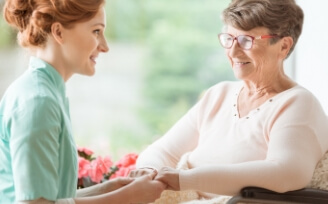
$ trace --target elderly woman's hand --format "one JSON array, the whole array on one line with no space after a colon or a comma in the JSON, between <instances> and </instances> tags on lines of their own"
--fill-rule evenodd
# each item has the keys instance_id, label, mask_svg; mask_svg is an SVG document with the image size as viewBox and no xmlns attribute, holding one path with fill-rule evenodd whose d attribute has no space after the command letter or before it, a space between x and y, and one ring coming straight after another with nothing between
<instances>
[{"instance_id":1,"label":"elderly woman's hand","mask_svg":"<svg viewBox=\"0 0 328 204\"><path fill-rule=\"evenodd\" d=\"M167 185L167 189L171 190L175 190L176 191L180 190L179 177L179 170L168 167L162 167L164 168L160 169L155 179L160 181L166 184Z\"/></svg>"},{"instance_id":2,"label":"elderly woman's hand","mask_svg":"<svg viewBox=\"0 0 328 204\"><path fill-rule=\"evenodd\" d=\"M145 175L151 174L155 173L155 175L157 174L157 170L152 168L148 168L148 167L146 168L141 168L133 170L129 172L129 177L135 178L138 177Z\"/></svg>"}]
</instances>

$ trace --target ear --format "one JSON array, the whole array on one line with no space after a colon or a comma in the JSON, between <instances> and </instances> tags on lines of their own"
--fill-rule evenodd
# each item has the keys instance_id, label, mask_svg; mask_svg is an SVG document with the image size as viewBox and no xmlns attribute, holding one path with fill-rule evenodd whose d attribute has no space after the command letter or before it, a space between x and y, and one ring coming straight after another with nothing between
<instances>
[{"instance_id":1,"label":"ear","mask_svg":"<svg viewBox=\"0 0 328 204\"><path fill-rule=\"evenodd\" d=\"M63 38L63 34L64 28L61 23L57 22L56 22L52 24L51 29L51 34L53 38L54 38L57 43L62 44L64 42Z\"/></svg>"},{"instance_id":2,"label":"ear","mask_svg":"<svg viewBox=\"0 0 328 204\"><path fill-rule=\"evenodd\" d=\"M287 37L283 37L281 40L281 55L283 58L284 59L286 58L290 50L293 45L293 38L289 36L285 36Z\"/></svg>"}]
</instances>

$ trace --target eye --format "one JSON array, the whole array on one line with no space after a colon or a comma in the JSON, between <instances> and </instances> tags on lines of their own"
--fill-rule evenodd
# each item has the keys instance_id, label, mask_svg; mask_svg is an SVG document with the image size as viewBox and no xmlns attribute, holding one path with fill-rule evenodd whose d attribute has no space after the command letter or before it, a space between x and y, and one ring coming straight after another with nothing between
<instances>
[{"instance_id":1,"label":"eye","mask_svg":"<svg viewBox=\"0 0 328 204\"><path fill-rule=\"evenodd\" d=\"M239 39L240 43L247 43L252 42L252 38L248 36L240 36Z\"/></svg>"},{"instance_id":2,"label":"eye","mask_svg":"<svg viewBox=\"0 0 328 204\"><path fill-rule=\"evenodd\" d=\"M233 39L230 35L226 34L224 34L220 36L221 40L226 41L224 42L230 41L234 40Z\"/></svg>"},{"instance_id":3,"label":"eye","mask_svg":"<svg viewBox=\"0 0 328 204\"><path fill-rule=\"evenodd\" d=\"M99 35L101 31L100 29L97 29L92 32L95 33L97 35Z\"/></svg>"}]
</instances>

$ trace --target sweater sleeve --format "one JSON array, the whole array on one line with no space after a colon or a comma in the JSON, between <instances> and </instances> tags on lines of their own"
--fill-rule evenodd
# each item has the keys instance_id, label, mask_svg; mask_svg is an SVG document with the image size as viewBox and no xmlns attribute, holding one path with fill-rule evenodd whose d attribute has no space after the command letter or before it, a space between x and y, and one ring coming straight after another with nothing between
<instances>
[{"instance_id":1,"label":"sweater sleeve","mask_svg":"<svg viewBox=\"0 0 328 204\"><path fill-rule=\"evenodd\" d=\"M188 152L193 150L197 145L199 136L198 131L196 127L195 116L194 116L198 108L197 104L193 108L176 123L167 133L145 149L139 156L137 162L137 168L148 167L159 169L165 166L169 166L175 168L180 159L182 155Z\"/></svg>"}]
</instances>

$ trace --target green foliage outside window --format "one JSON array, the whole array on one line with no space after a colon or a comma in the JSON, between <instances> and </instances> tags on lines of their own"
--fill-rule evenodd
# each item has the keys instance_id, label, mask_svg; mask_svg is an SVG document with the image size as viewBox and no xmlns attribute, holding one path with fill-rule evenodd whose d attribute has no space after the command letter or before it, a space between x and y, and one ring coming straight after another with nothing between
<instances>
[{"instance_id":1,"label":"green foliage outside window","mask_svg":"<svg viewBox=\"0 0 328 204\"><path fill-rule=\"evenodd\" d=\"M165 1L143 0L134 1L130 0L113 0L108 3L108 36L123 41L129 41L132 39L146 44L149 50L149 55L145 62L144 73L144 84L143 93L145 97L143 105L139 111L140 116L147 126L149 131L144 135L144 139L148 142L154 137L164 134L198 99L202 92L211 86L223 80L233 80L233 76L224 54L224 50L220 46L216 35L221 31L222 25L220 14L230 1L226 0L222 1L212 0L203 1L195 0L171 0ZM130 137L132 142L136 137L135 132L127 133L125 128L125 137Z\"/></svg>"}]
</instances>

